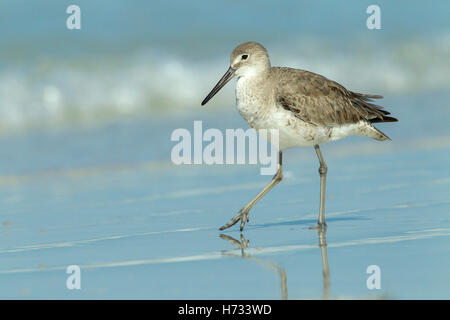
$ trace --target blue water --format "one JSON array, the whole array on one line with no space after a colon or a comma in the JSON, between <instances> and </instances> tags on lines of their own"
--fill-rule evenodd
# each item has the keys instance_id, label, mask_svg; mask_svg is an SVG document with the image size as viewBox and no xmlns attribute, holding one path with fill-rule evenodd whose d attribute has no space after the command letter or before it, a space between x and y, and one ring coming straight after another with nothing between
<instances>
[{"instance_id":1,"label":"blue water","mask_svg":"<svg viewBox=\"0 0 450 320\"><path fill-rule=\"evenodd\" d=\"M42 148L25 150L23 136L0 141L1 149L10 154L9 159L1 162L3 168L11 168L0 176L1 199L0 298L196 298L258 298L281 299L283 295L281 273L286 275L285 285L288 299L353 298L448 298L450 222L449 215L449 140L442 142L436 137L428 137L425 143L418 138L399 138L386 145L356 137L322 146L329 168L327 190L327 257L330 273L328 290L323 290L322 261L317 232L308 229L317 219L319 181L313 148L286 150L284 158L284 181L254 207L243 235L250 243L243 259L241 250L220 236L218 229L271 178L259 175L259 166L173 166L168 159L170 145L167 141L170 130L162 125L144 121L133 121L73 132L39 132L28 138ZM68 290L65 286L67 265L80 265L82 271L81 290ZM366 267L377 264L382 271L381 290L367 290ZM221 122L204 117L205 125L218 127L240 122L236 116ZM240 241L240 233L234 228L224 233ZM164 133L150 142L152 127ZM35 156L34 161L27 166L19 157ZM399 129L385 129L394 138ZM185 124L192 124L191 119L185 119Z\"/></svg>"},{"instance_id":2,"label":"blue water","mask_svg":"<svg viewBox=\"0 0 450 320\"><path fill-rule=\"evenodd\" d=\"M196 109L201 98L227 67L231 50L239 43L252 40L261 42L268 48L273 65L284 65L316 71L357 91L396 95L437 91L447 91L450 86L450 24L448 17L450 6L447 1L435 1L428 7L417 1L378 1L381 8L381 30L368 30L366 26L366 8L372 3L368 1L346 1L345 5L335 1L290 1L275 6L272 1L216 1L212 2L196 1L81 1L77 2L81 10L81 30L67 30L66 25L66 9L72 1L6 1L0 2L0 125L2 133L38 127L76 125L128 117L151 117L157 114L172 114L189 113ZM215 106L230 106L229 94L215 96ZM224 92L232 93L231 85Z\"/></svg>"},{"instance_id":3,"label":"blue water","mask_svg":"<svg viewBox=\"0 0 450 320\"><path fill-rule=\"evenodd\" d=\"M383 299L449 299L450 239L450 130L448 125L450 92L450 2L438 1L426 5L419 1L378 1L382 11L382 30L368 30L365 25L367 1L290 1L281 3L270 1L76 1L82 11L82 30L70 31L65 28L66 9L73 1L3 1L0 5L0 298L89 298L211 299L215 298L276 299L364 298ZM284 152L284 180L254 207L243 235L250 245L242 251L236 245L241 235L235 227L221 234L218 230L271 179L259 174L259 166L174 166L170 160L172 130L179 128L192 130L193 120L202 120L204 128L248 128L234 108L234 86L231 82L204 108L198 104L228 67L229 53L236 44L250 40L260 41L268 48L272 63L313 70L343 84L351 90L385 95L382 104L401 122L379 125L394 141L381 143L357 136L321 146L329 169L327 180L327 247L320 248L317 232L307 229L316 222L319 197L318 163L312 148L299 148ZM82 268L81 290L66 289L66 267L75 264ZM369 290L366 286L368 265L379 265L381 272L381 290ZM330 271L329 279L322 276L327 264Z\"/></svg>"}]
</instances>

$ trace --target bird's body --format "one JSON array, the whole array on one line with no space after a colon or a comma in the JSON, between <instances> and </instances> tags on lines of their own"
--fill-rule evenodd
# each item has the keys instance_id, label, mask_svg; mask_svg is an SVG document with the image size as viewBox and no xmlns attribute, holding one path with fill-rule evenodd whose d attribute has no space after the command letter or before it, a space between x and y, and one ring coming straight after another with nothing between
<instances>
[{"instance_id":1,"label":"bird's body","mask_svg":"<svg viewBox=\"0 0 450 320\"><path fill-rule=\"evenodd\" d=\"M365 136L381 141L389 139L386 135L374 127L372 123L381 122L392 122L397 120L381 107L373 103L373 99L383 98L381 96L352 92L341 85L320 75L304 70L282 67L272 67L266 50L262 45L255 42L247 42L236 47L231 54L230 67L227 72L202 103L202 106L213 96L233 77L237 76L236 89L236 103L238 111L251 127L255 129L278 129L278 139L280 154L279 171L267 190L265 189L248 205L239 214L248 216L248 212L255 202L276 184L281 178L281 153L284 149L300 146L314 146L321 163L321 217L318 224L325 223L323 215L326 166L319 148L320 143L337 140L350 135L358 135ZM224 227L228 227L237 222L233 220ZM242 219L241 230L245 223Z\"/></svg>"},{"instance_id":2,"label":"bird's body","mask_svg":"<svg viewBox=\"0 0 450 320\"><path fill-rule=\"evenodd\" d=\"M350 135L362 135L378 140L385 140L389 138L372 125L371 120L383 120L387 112L377 108L368 100L376 96L355 94L337 83L317 74L302 70L289 68L271 67L262 75L257 73L249 76L239 76L236 85L236 99L238 111L251 127L255 129L267 129L274 128L279 130L279 146L280 150L298 146L312 146L340 139Z\"/></svg>"}]
</instances>

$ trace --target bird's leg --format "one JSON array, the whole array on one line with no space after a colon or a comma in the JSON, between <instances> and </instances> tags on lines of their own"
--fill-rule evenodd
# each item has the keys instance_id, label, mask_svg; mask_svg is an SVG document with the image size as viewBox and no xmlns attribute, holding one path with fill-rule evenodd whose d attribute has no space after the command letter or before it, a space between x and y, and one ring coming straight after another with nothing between
<instances>
[{"instance_id":1,"label":"bird's leg","mask_svg":"<svg viewBox=\"0 0 450 320\"><path fill-rule=\"evenodd\" d=\"M323 273L323 299L328 299L329 297L329 293L330 281L329 279L330 275L330 271L327 256L326 230L325 228L323 228L316 230L318 231L319 241L319 246L321 250L322 259Z\"/></svg>"},{"instance_id":2,"label":"bird's leg","mask_svg":"<svg viewBox=\"0 0 450 320\"><path fill-rule=\"evenodd\" d=\"M325 207L325 199L326 179L327 167L325 163L324 159L320 150L319 145L315 145L314 147L318 158L320 163L319 171L320 177L320 205L318 223L313 229L322 229L326 228L325 215L324 211Z\"/></svg>"},{"instance_id":3,"label":"bird's leg","mask_svg":"<svg viewBox=\"0 0 450 320\"><path fill-rule=\"evenodd\" d=\"M282 180L282 151L279 151L279 155L278 168L276 173L269 184L250 202L238 212L238 214L232 218L229 222L220 228L220 230L224 230L232 226L241 220L240 231L242 231L246 222L250 221L248 215L250 209L254 206L257 201L261 198L269 191L278 183Z\"/></svg>"}]
</instances>

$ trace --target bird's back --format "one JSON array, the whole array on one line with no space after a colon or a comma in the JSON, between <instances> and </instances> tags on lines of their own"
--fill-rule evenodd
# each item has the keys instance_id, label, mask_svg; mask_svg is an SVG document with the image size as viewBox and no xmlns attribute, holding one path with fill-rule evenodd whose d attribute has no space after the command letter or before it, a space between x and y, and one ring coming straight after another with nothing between
<instances>
[{"instance_id":1,"label":"bird's back","mask_svg":"<svg viewBox=\"0 0 450 320\"><path fill-rule=\"evenodd\" d=\"M338 83L318 74L303 70L290 68L278 67L272 67L269 76L274 86L274 90L275 100L278 105L294 114L298 118L307 123L319 126L339 126L357 123L364 121L369 123L398 121L396 118L386 116L391 113L386 111L380 106L373 103L373 99L379 99L383 97L378 95L363 94L350 91Z\"/></svg>"}]
</instances>

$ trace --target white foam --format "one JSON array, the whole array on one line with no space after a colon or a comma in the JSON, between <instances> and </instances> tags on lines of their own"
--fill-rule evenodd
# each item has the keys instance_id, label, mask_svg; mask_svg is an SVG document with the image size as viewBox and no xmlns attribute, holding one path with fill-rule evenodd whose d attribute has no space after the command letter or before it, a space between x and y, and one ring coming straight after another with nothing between
<instances>
[{"instance_id":1,"label":"white foam","mask_svg":"<svg viewBox=\"0 0 450 320\"><path fill-rule=\"evenodd\" d=\"M144 114L168 113L177 114L199 109L201 101L228 67L228 53L224 52L221 56L207 57L201 61L191 61L182 56L152 51L130 53L126 56L100 59L93 57L88 60L38 60L25 66L9 64L0 73L0 130L14 129L40 125L56 125L77 122L92 122L122 116L134 116ZM324 49L324 39L315 39L292 41L287 51L285 43L267 46L273 65L291 66L316 72L341 83L354 91L386 95L391 94L420 93L439 90L447 90L450 86L450 65L447 60L450 55L450 35L442 34L429 39L414 39L395 41L376 45L357 40L350 49L345 46ZM209 108L234 105L234 83L230 83L214 99Z\"/></svg>"}]
</instances>

